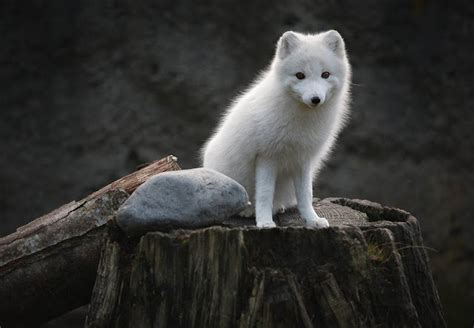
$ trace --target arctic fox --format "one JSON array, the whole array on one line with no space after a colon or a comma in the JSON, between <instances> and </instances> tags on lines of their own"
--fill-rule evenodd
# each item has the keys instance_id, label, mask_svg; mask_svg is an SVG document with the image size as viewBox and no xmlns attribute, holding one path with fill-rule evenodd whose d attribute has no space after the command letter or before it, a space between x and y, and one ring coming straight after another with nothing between
<instances>
[{"instance_id":1,"label":"arctic fox","mask_svg":"<svg viewBox=\"0 0 474 328\"><path fill-rule=\"evenodd\" d=\"M317 215L312 205L313 194L312 181L331 149L348 115L349 89L351 73L343 39L337 31L332 30L317 34L302 34L290 31L284 33L278 41L276 52L270 67L252 84L250 88L237 98L224 116L215 133L202 149L203 166L220 172L236 180L245 187L253 204L243 215L248 216L255 214L258 227L274 227L273 214L286 208L297 206L301 216L308 225L321 228L329 226L327 219Z\"/></svg>"}]
</instances>

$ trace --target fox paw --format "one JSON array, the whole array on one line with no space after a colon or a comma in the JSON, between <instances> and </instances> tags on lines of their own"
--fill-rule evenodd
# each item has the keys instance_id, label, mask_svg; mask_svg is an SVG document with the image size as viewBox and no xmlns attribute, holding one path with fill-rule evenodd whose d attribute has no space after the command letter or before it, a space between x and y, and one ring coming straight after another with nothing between
<instances>
[{"instance_id":1,"label":"fox paw","mask_svg":"<svg viewBox=\"0 0 474 328\"><path fill-rule=\"evenodd\" d=\"M256 225L260 228L272 228L276 227L276 224L272 221L274 220L266 220L264 221L257 221Z\"/></svg>"},{"instance_id":2,"label":"fox paw","mask_svg":"<svg viewBox=\"0 0 474 328\"><path fill-rule=\"evenodd\" d=\"M300 209L300 213L302 218L305 219L307 226L309 226L317 228L325 228L329 227L329 224L326 218L321 217L315 212L313 208L308 208L310 209Z\"/></svg>"},{"instance_id":3,"label":"fox paw","mask_svg":"<svg viewBox=\"0 0 474 328\"><path fill-rule=\"evenodd\" d=\"M306 224L309 226L317 228L325 228L329 227L329 223L326 218L321 217L317 217L317 218L306 220Z\"/></svg>"}]
</instances>

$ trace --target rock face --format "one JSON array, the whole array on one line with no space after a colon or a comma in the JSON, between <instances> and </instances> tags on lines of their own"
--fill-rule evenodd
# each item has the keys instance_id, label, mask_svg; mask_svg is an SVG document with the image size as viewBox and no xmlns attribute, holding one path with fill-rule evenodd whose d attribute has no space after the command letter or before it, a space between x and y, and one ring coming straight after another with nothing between
<instances>
[{"instance_id":1,"label":"rock face","mask_svg":"<svg viewBox=\"0 0 474 328\"><path fill-rule=\"evenodd\" d=\"M431 273L416 219L408 213L369 202L344 199L329 199L315 203L316 211L328 219L332 227L317 230L299 226L302 221L296 211L290 211L275 218L280 227L272 229L256 229L251 220L232 218L225 222L226 227L214 227L192 231L179 230L169 233L156 232L145 235L134 248L124 241L110 240L103 252L87 320L86 327L341 327L445 327L441 306Z\"/></svg>"},{"instance_id":2,"label":"rock face","mask_svg":"<svg viewBox=\"0 0 474 328\"><path fill-rule=\"evenodd\" d=\"M130 236L138 236L150 231L160 231L181 228L193 229L223 223L225 219L245 209L249 201L245 188L232 179L218 172L202 168L162 173L151 178L137 189L121 207L117 214L116 223Z\"/></svg>"}]
</instances>

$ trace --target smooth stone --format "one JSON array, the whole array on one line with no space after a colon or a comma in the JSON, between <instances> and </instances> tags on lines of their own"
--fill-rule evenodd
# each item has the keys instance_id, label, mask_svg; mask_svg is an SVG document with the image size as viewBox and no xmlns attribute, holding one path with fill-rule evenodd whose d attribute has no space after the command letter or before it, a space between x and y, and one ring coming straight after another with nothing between
<instances>
[{"instance_id":1,"label":"smooth stone","mask_svg":"<svg viewBox=\"0 0 474 328\"><path fill-rule=\"evenodd\" d=\"M116 221L119 227L130 236L138 236L150 231L168 231L174 229L193 229L220 224L227 218L240 212L248 206L248 196L245 188L234 180L216 171L202 168L188 170L165 172L152 177L140 186L124 203L117 212Z\"/></svg>"}]
</instances>

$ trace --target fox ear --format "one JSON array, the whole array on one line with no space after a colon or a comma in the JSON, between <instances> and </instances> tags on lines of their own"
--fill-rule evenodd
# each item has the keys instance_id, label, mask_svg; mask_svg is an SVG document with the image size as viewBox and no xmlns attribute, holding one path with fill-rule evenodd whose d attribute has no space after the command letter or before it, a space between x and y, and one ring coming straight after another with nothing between
<instances>
[{"instance_id":1,"label":"fox ear","mask_svg":"<svg viewBox=\"0 0 474 328\"><path fill-rule=\"evenodd\" d=\"M335 30L330 30L326 32L325 32L323 36L323 40L327 47L332 51L338 55L341 56L344 54L345 50L345 45L343 40L340 34Z\"/></svg>"},{"instance_id":2,"label":"fox ear","mask_svg":"<svg viewBox=\"0 0 474 328\"><path fill-rule=\"evenodd\" d=\"M298 37L295 32L290 31L286 31L280 38L278 42L277 49L277 54L280 59L284 59L285 58L293 52L298 46L300 42L299 38Z\"/></svg>"}]
</instances>

